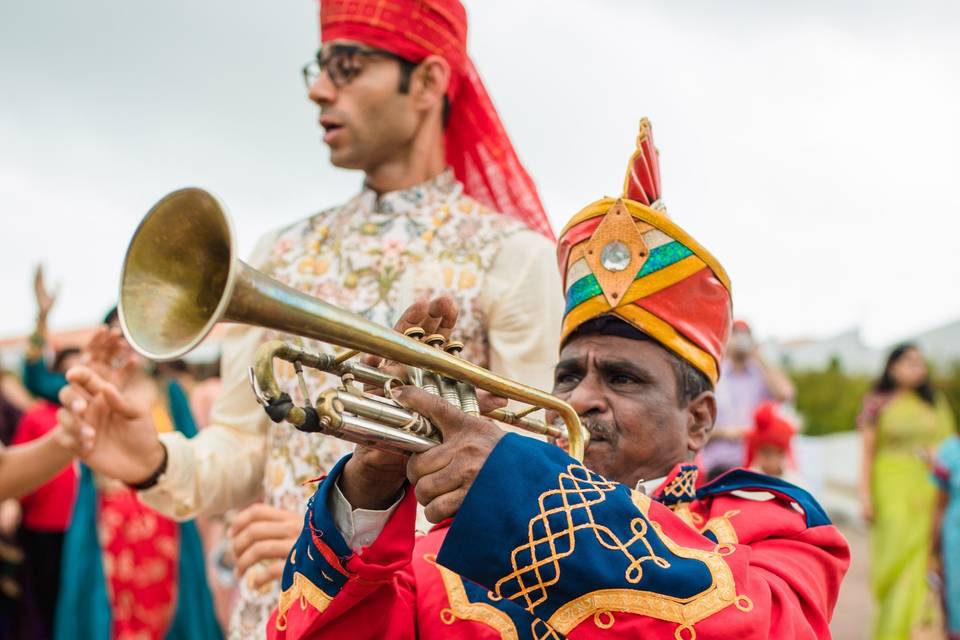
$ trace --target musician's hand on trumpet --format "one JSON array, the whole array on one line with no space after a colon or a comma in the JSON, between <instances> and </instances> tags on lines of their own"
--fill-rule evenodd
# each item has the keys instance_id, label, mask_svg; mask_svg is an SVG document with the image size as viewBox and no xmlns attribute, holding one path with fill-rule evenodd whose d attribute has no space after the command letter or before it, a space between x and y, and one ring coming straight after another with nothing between
<instances>
[{"instance_id":1,"label":"musician's hand on trumpet","mask_svg":"<svg viewBox=\"0 0 960 640\"><path fill-rule=\"evenodd\" d=\"M473 482L496 445L505 434L495 422L487 418L469 415L436 396L410 386L404 386L396 395L398 401L406 407L424 416L443 433L443 442L427 451L411 456L407 466L407 477L415 489L418 502L425 507L425 516L430 522L437 523L456 514Z\"/></svg>"},{"instance_id":2,"label":"musician's hand on trumpet","mask_svg":"<svg viewBox=\"0 0 960 640\"><path fill-rule=\"evenodd\" d=\"M344 496L354 509L385 509L394 502L405 481L408 456L387 452L358 445L352 458L345 466L339 485ZM458 317L458 309L451 296L441 296L428 301L424 299L416 302L403 313L394 328L402 333L413 328L422 328L426 335L439 334L449 339ZM405 379L407 373L406 366L368 354L363 360L365 364L375 366L401 380ZM365 384L365 393L382 394L384 389Z\"/></svg>"}]
</instances>

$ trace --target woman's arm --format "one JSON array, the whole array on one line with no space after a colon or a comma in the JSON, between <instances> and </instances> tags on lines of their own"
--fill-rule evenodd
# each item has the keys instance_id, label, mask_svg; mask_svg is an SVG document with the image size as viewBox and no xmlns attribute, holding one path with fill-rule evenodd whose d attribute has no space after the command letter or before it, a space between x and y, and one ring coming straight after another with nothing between
<instances>
[{"instance_id":1,"label":"woman's arm","mask_svg":"<svg viewBox=\"0 0 960 640\"><path fill-rule=\"evenodd\" d=\"M6 372L0 372L0 392L20 413L24 412L32 406L36 401L16 377Z\"/></svg>"},{"instance_id":2,"label":"woman's arm","mask_svg":"<svg viewBox=\"0 0 960 640\"><path fill-rule=\"evenodd\" d=\"M0 451L0 500L19 497L29 493L52 478L71 462L75 455L74 442L59 425L47 434L36 440L20 445L16 445Z\"/></svg>"},{"instance_id":3,"label":"woman's arm","mask_svg":"<svg viewBox=\"0 0 960 640\"><path fill-rule=\"evenodd\" d=\"M931 552L931 557L937 567L942 566L941 559L941 534L944 516L949 499L949 493L942 488L939 489L933 517Z\"/></svg>"}]
</instances>

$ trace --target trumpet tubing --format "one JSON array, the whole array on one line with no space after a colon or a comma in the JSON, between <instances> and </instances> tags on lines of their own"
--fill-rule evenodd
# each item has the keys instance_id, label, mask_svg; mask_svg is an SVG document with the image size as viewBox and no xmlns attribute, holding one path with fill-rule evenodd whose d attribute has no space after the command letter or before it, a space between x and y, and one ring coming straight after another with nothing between
<instances>
[{"instance_id":1,"label":"trumpet tubing","mask_svg":"<svg viewBox=\"0 0 960 640\"><path fill-rule=\"evenodd\" d=\"M531 421L523 413L495 412L490 416L535 432L568 437L570 455L582 460L585 433L573 407L548 393L502 377L459 357L459 343L441 344L434 335L418 340L287 286L254 269L237 258L235 234L225 207L209 192L194 187L170 193L153 206L138 227L128 247L121 276L119 311L121 326L132 347L143 356L158 361L177 359L197 346L219 321L259 326L332 344L353 351L373 354L407 365L417 386L435 385L444 398L469 412L478 412L474 389L481 388L492 394L558 413L566 429ZM410 415L411 426L417 423L412 413L396 405L384 408L359 404L343 395L321 410L321 404L297 408L280 390L273 372L274 358L293 362L299 376L303 366L331 372L346 379L388 388L399 381L372 367L322 354L313 354L276 340L260 346L252 374L255 392L273 419L288 419L301 429L319 423L323 432L388 450L415 451L437 444L422 423L414 431L396 426L402 411ZM362 412L380 410L375 417ZM326 416L330 425L319 422Z\"/></svg>"}]
</instances>

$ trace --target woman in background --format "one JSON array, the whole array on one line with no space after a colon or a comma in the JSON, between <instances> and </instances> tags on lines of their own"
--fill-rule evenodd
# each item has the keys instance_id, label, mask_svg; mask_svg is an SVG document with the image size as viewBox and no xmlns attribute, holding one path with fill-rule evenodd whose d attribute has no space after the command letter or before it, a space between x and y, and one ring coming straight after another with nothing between
<instances>
[{"instance_id":1,"label":"woman in background","mask_svg":"<svg viewBox=\"0 0 960 640\"><path fill-rule=\"evenodd\" d=\"M945 398L932 388L926 363L916 345L904 344L895 348L889 356L882 375L864 401L864 408L858 421L864 450L861 488L864 518L871 523L871 579L873 592L878 604L874 628L874 638L907 640L914 632L933 621L935 613L928 583L932 520L936 499L936 488L929 479L931 457L937 446L954 432L954 418Z\"/></svg>"}]
</instances>

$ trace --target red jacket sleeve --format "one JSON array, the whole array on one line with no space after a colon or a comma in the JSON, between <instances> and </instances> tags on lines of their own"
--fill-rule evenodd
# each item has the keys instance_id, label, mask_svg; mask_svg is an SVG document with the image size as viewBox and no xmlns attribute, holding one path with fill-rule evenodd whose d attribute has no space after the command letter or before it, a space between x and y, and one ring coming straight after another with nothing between
<instances>
[{"instance_id":1,"label":"red jacket sleeve","mask_svg":"<svg viewBox=\"0 0 960 640\"><path fill-rule=\"evenodd\" d=\"M342 538L327 507L330 489L336 481L348 457L342 460L320 484L309 505L301 534L288 557L281 583L280 601L267 625L267 637L276 640L343 638L354 640L374 639L399 640L415 637L415 587L411 565L411 556L415 538L416 502L414 492L408 490L375 542L355 554Z\"/></svg>"}]
</instances>

